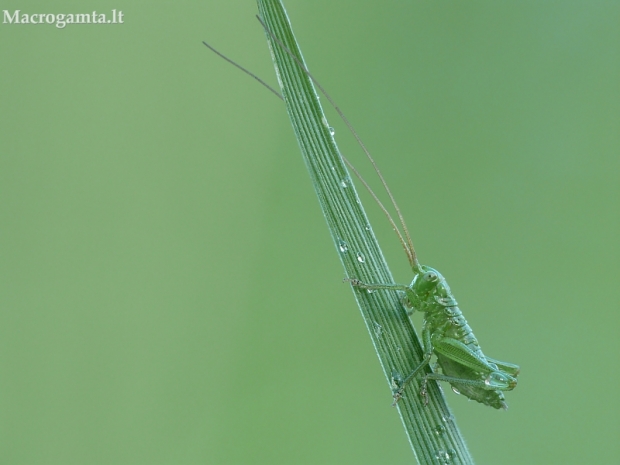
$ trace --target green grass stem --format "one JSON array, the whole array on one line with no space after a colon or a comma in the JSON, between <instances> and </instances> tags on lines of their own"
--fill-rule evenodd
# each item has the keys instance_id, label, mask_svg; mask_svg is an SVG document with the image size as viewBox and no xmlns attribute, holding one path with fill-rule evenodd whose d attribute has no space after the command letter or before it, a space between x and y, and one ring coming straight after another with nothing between
<instances>
[{"instance_id":1,"label":"green grass stem","mask_svg":"<svg viewBox=\"0 0 620 465\"><path fill-rule=\"evenodd\" d=\"M282 42L303 64L303 59L284 7L279 0L258 0L260 17L270 32L266 32L276 72L288 113L334 242L335 249L342 262L347 277L360 279L365 282L393 283L393 279L329 127L311 80L301 67L278 42ZM405 377L422 361L423 353L420 342L397 292L377 291L373 292L352 288L388 384L385 399L381 400L389 408L394 377ZM419 464L472 464L473 461L440 389L432 380L429 384L428 406L419 393L419 383L413 382L407 387L406 394L396 406ZM352 386L361 380L350 380Z\"/></svg>"}]
</instances>

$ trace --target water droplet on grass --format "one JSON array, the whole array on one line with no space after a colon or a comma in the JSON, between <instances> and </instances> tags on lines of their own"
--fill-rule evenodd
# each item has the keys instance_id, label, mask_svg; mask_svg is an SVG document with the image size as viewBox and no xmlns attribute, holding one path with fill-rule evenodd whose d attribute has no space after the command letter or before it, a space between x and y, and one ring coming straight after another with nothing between
<instances>
[{"instance_id":1,"label":"water droplet on grass","mask_svg":"<svg viewBox=\"0 0 620 465\"><path fill-rule=\"evenodd\" d=\"M373 323L375 335L378 338L380 338L382 334L382 326L376 322L373 321Z\"/></svg>"},{"instance_id":2,"label":"water droplet on grass","mask_svg":"<svg viewBox=\"0 0 620 465\"><path fill-rule=\"evenodd\" d=\"M446 428L442 425L438 425L433 428L434 433L438 436L441 436L445 434L446 432Z\"/></svg>"}]
</instances>

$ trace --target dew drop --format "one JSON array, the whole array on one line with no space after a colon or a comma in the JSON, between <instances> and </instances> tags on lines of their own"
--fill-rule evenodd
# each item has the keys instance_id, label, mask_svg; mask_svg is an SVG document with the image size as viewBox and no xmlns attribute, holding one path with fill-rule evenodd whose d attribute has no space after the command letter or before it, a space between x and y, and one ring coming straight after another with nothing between
<instances>
[{"instance_id":1,"label":"dew drop","mask_svg":"<svg viewBox=\"0 0 620 465\"><path fill-rule=\"evenodd\" d=\"M447 463L452 462L456 457L456 451L453 449L450 449L446 450L446 457Z\"/></svg>"},{"instance_id":2,"label":"dew drop","mask_svg":"<svg viewBox=\"0 0 620 465\"><path fill-rule=\"evenodd\" d=\"M450 453L455 451L451 450L453 449L445 450L440 449L435 452L435 458L437 459L437 463L444 465L450 464L451 463L454 456Z\"/></svg>"},{"instance_id":3,"label":"dew drop","mask_svg":"<svg viewBox=\"0 0 620 465\"><path fill-rule=\"evenodd\" d=\"M338 243L339 249L342 253L343 253L348 251L348 247L347 243L342 240L339 240L339 245Z\"/></svg>"},{"instance_id":4,"label":"dew drop","mask_svg":"<svg viewBox=\"0 0 620 465\"><path fill-rule=\"evenodd\" d=\"M356 255L358 262L363 263L365 262L365 258L364 255L358 252Z\"/></svg>"},{"instance_id":5,"label":"dew drop","mask_svg":"<svg viewBox=\"0 0 620 465\"><path fill-rule=\"evenodd\" d=\"M448 416L442 416L442 421L445 423L451 422L455 419L454 418L450 413Z\"/></svg>"},{"instance_id":6,"label":"dew drop","mask_svg":"<svg viewBox=\"0 0 620 465\"><path fill-rule=\"evenodd\" d=\"M375 291L376 290L370 289L366 289L366 292L369 294L373 294Z\"/></svg>"},{"instance_id":7,"label":"dew drop","mask_svg":"<svg viewBox=\"0 0 620 465\"><path fill-rule=\"evenodd\" d=\"M452 391L456 394L459 395L461 394L459 390L454 386L451 386Z\"/></svg>"},{"instance_id":8,"label":"dew drop","mask_svg":"<svg viewBox=\"0 0 620 465\"><path fill-rule=\"evenodd\" d=\"M382 334L382 326L376 322L373 321L373 323L375 335L378 338L380 338Z\"/></svg>"},{"instance_id":9,"label":"dew drop","mask_svg":"<svg viewBox=\"0 0 620 465\"><path fill-rule=\"evenodd\" d=\"M446 429L443 425L439 424L433 428L434 433L438 436L441 436L445 434L446 433Z\"/></svg>"},{"instance_id":10,"label":"dew drop","mask_svg":"<svg viewBox=\"0 0 620 465\"><path fill-rule=\"evenodd\" d=\"M394 389L398 389L401 385L403 381L403 376L397 371L396 370L392 370L391 375L391 384Z\"/></svg>"},{"instance_id":11,"label":"dew drop","mask_svg":"<svg viewBox=\"0 0 620 465\"><path fill-rule=\"evenodd\" d=\"M330 133L331 136L334 136L335 134L335 129L332 127L328 127L328 129Z\"/></svg>"}]
</instances>

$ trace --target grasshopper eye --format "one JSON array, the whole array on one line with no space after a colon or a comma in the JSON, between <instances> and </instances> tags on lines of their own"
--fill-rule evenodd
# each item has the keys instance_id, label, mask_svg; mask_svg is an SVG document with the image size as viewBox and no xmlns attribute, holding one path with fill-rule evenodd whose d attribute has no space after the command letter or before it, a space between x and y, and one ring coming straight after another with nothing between
<instances>
[{"instance_id":1,"label":"grasshopper eye","mask_svg":"<svg viewBox=\"0 0 620 465\"><path fill-rule=\"evenodd\" d=\"M437 273L433 272L434 271L429 271L424 274L423 277L424 280L429 282L433 282L437 281L438 277Z\"/></svg>"}]
</instances>

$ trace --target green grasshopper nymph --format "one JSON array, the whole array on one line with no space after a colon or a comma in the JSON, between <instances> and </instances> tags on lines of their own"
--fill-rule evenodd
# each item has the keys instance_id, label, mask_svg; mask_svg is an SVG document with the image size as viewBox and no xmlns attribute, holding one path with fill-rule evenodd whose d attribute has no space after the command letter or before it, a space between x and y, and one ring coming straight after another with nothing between
<instances>
[{"instance_id":1,"label":"green grasshopper nymph","mask_svg":"<svg viewBox=\"0 0 620 465\"><path fill-rule=\"evenodd\" d=\"M425 313L422 334L422 339L424 350L424 359L407 377L394 392L394 404L402 397L405 387L430 361L434 353L442 373L427 373L423 378L422 395L426 396L426 383L430 380L445 381L450 383L455 391L471 399L498 409L507 407L502 391L512 390L516 386L519 369L517 365L498 361L484 355L477 340L459 308L444 277L436 270L427 266L420 266L410 285L370 284L352 278L350 282L354 286L370 290L396 290L405 292L404 304L411 309Z\"/></svg>"},{"instance_id":2,"label":"green grasshopper nymph","mask_svg":"<svg viewBox=\"0 0 620 465\"><path fill-rule=\"evenodd\" d=\"M310 73L304 65L258 18L268 34L287 54L293 58L306 75L312 80L334 108L352 133L370 161L387 193L396 212L403 234L389 212L359 173L347 159L343 159L371 194L392 225L407 256L414 275L410 285L374 283L366 283L354 278L346 279L352 286L370 291L379 290L398 291L404 294L403 303L411 313L415 311L424 313L422 336L424 355L422 362L403 380L395 381L397 385L393 392L394 406L402 398L407 385L420 374L422 384L421 395L427 400L427 384L429 380L444 381L450 383L454 391L480 403L499 409L508 409L503 393L516 387L519 369L517 365L496 360L484 355L474 334L464 317L445 279L437 270L419 264L409 232L399 208L388 186L374 160L350 123L329 95ZM226 57L205 42L202 42L210 49L257 80L282 99L279 93L246 69ZM435 354L440 372L425 369L430 363Z\"/></svg>"}]
</instances>

